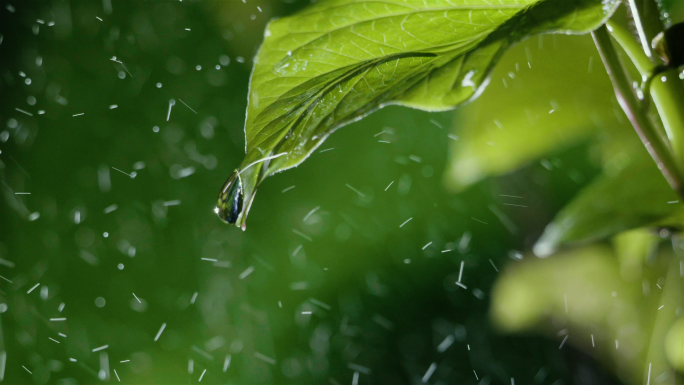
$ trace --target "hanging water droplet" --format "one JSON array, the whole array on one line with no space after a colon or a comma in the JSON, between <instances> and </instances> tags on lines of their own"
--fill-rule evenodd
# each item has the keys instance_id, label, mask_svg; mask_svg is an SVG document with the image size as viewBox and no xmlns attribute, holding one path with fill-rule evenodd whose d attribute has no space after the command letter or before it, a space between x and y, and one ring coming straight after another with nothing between
<instances>
[{"instance_id":1,"label":"hanging water droplet","mask_svg":"<svg viewBox=\"0 0 684 385\"><path fill-rule=\"evenodd\" d=\"M224 184L218 197L217 207L215 209L216 213L222 221L231 224L235 224L242 210L244 197L242 181L238 170L235 170Z\"/></svg>"}]
</instances>

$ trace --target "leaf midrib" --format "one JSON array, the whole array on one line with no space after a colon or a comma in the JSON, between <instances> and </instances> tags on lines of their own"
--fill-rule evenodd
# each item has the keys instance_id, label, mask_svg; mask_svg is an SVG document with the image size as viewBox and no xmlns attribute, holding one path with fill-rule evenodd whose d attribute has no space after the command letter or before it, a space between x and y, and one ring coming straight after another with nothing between
<instances>
[{"instance_id":1,"label":"leaf midrib","mask_svg":"<svg viewBox=\"0 0 684 385\"><path fill-rule=\"evenodd\" d=\"M377 59L368 61L358 68L354 64L347 67L352 67L337 79L325 85L322 89L309 99L303 101L289 111L304 110L308 109L311 104L319 100L320 95L324 95L330 89L351 76L355 73L366 71L366 70L374 65L379 61L384 59ZM256 148L262 143L280 132L282 129L269 135L264 139L255 144L252 144L251 148ZM253 135L252 142L260 135L264 128L268 127L269 122L258 129L258 131ZM261 114L267 109L265 107L254 119L258 119ZM294 123L301 118L299 117L295 118ZM288 127L292 125L288 123Z\"/></svg>"},{"instance_id":2,"label":"leaf midrib","mask_svg":"<svg viewBox=\"0 0 684 385\"><path fill-rule=\"evenodd\" d=\"M307 110L319 102L321 98L346 79L348 79L356 74L366 72L381 63L386 61L397 60L403 57L423 56L430 55L429 53L402 53L369 61L358 68L352 68L339 78L326 85L313 97L309 100L301 102L297 107L291 110ZM280 132L282 130L278 130L250 147L255 148L267 140ZM254 141L268 124L261 126L252 139ZM295 122L300 120L302 116L295 118ZM289 123L287 127L291 127L293 125ZM259 115L258 115L254 119L258 119Z\"/></svg>"},{"instance_id":3,"label":"leaf midrib","mask_svg":"<svg viewBox=\"0 0 684 385\"><path fill-rule=\"evenodd\" d=\"M468 44L471 44L479 39L485 38L497 30L499 26L496 27L483 32L470 38L461 40L451 43L433 46L423 51L409 51L402 53L397 53L368 60L361 60L354 58L353 59L358 60L358 63L349 64L347 67L358 65L364 62L383 60L383 59L398 55L423 55L428 54L445 55L456 49L460 48ZM257 87L262 87L273 81L276 81L284 78L293 79L303 78L306 79L313 79L317 77L324 76L334 71L344 68L342 67L317 74L314 76L281 76L273 72L273 69L270 69L270 73L276 75L274 78L268 79L264 82L258 84ZM328 64L328 63L309 61L310 62L324 64ZM288 52L278 50L276 52ZM270 97L274 99L279 97ZM327 52L336 53L331 51Z\"/></svg>"},{"instance_id":4,"label":"leaf midrib","mask_svg":"<svg viewBox=\"0 0 684 385\"><path fill-rule=\"evenodd\" d=\"M302 44L294 50L287 51L283 50L273 50L279 52L296 52L302 50L313 42L342 29L349 28L351 32L360 37L377 44L381 44L399 50L402 48L393 47L385 43L378 43L364 36L359 35L352 30L354 26L376 21L386 18L401 16L405 16L404 22L408 16L415 14L427 12L436 12L454 10L503 9L522 9L532 7L535 3L522 5L506 5L485 7L469 6L462 7L456 6L414 10L410 12L393 14L348 24L329 31L319 32L320 31L306 32L292 32L287 28L288 34L296 34L319 33L322 34ZM501 25L492 24L492 28L482 32L474 36L445 44L425 48L425 52L440 48L444 48L463 43L470 43L485 35L489 35ZM259 89L273 80L284 78L300 78L298 77L281 76L275 73L276 77L258 85ZM267 65L273 67L280 65L284 60L290 59L288 55L277 63L273 65ZM321 13L344 5L329 8L316 12ZM334 71L333 70L315 75L322 76ZM290 23L300 18L295 18L288 21L288 28ZM348 57L362 63L364 60ZM374 58L373 60L377 60L391 55ZM400 4L381 2L382 3L391 4L401 6ZM327 51L334 54L342 54L332 51ZM286 37L284 37L278 40L281 41ZM271 67L270 72L274 73ZM320 63L324 65L330 63ZM353 66L359 64L349 64ZM310 15L316 14L312 12ZM422 50L413 52L421 52Z\"/></svg>"}]
</instances>

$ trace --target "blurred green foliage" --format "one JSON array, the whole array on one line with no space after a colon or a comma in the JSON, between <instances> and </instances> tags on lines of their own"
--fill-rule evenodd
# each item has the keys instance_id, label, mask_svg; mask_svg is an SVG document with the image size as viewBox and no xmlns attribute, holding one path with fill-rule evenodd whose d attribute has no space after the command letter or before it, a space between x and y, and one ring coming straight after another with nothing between
<instances>
[{"instance_id":1,"label":"blurred green foliage","mask_svg":"<svg viewBox=\"0 0 684 385\"><path fill-rule=\"evenodd\" d=\"M591 48L585 37L550 36L531 40L510 50L492 76L492 93L506 93L495 85L538 89L543 102L529 101L542 121L539 130L560 128L573 110L585 123L574 138L530 133L530 151L486 173L503 174L529 163L527 167L496 179L483 180L456 196L446 192L441 177L454 162L447 159L451 139L474 120L466 112L432 114L390 106L334 135L301 167L273 177L260 189L246 233L220 223L213 212L217 189L244 156L244 125L250 69L267 20L301 10L309 1L152 2L124 1L83 2L58 0L3 3L0 9L0 187L3 196L0 211L0 367L5 384L86 384L120 380L130 383L227 383L231 384L348 383L419 384L434 362L430 383L491 384L530 383L561 384L606 384L633 380L643 373L644 347L644 331L622 338L625 326L657 324L656 287L667 267L649 242L659 243L649 231L634 242L646 251L617 261L608 245L568 252L581 255L573 265L567 257L540 260L526 253L555 214L604 168L589 132L596 127L584 98L608 105L609 86L596 57L594 71L587 72ZM597 76L596 100L586 87L576 87L566 96L546 88L554 65L587 70L586 86ZM640 283L622 275L640 257L648 262L651 298L639 296ZM486 104L505 113L507 106L482 99L468 107L486 117ZM589 328L604 342L596 353L587 349ZM509 335L499 329L522 331L529 325L541 333ZM676 345L655 362L676 361ZM490 300L493 315L508 311L509 316L490 325ZM607 351L615 333L621 339L620 351ZM534 52L532 68L525 65L526 46ZM565 321L562 292L570 296L568 317ZM546 110L554 97L562 107L552 114ZM494 141L504 152L513 137ZM509 129L526 120L511 115ZM541 275L516 277L516 272L539 271ZM620 114L604 118L620 127ZM563 328L571 332L561 350ZM674 326L658 331L677 336ZM618 313L617 322L606 316L606 311ZM544 135L562 137L544 144ZM472 139L477 146L493 139ZM565 45L576 54L563 56ZM593 308L579 305L588 298Z\"/></svg>"},{"instance_id":2,"label":"blurred green foliage","mask_svg":"<svg viewBox=\"0 0 684 385\"><path fill-rule=\"evenodd\" d=\"M460 191L488 176L505 174L524 166L553 151L582 143L601 131L605 136L614 137L631 128L620 110L590 36L541 35L524 41L509 53L498 63L486 92L476 101L456 110L457 125L450 151L453 155L444 175L447 186L451 191Z\"/></svg>"}]
</instances>

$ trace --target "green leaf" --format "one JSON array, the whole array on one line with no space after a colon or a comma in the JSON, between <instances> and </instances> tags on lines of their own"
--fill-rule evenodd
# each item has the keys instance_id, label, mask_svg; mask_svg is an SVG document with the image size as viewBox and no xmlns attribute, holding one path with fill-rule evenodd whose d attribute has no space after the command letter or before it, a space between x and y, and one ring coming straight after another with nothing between
<instances>
[{"instance_id":1,"label":"green leaf","mask_svg":"<svg viewBox=\"0 0 684 385\"><path fill-rule=\"evenodd\" d=\"M666 338L665 339L665 348L666 354L671 366L678 370L680 372L684 373L684 317L680 317L670 328Z\"/></svg>"},{"instance_id":2,"label":"green leaf","mask_svg":"<svg viewBox=\"0 0 684 385\"><path fill-rule=\"evenodd\" d=\"M513 333L525 332L539 334L556 339L559 347L566 344L589 353L605 365L614 368L615 373L619 373L622 383L641 383L642 376L648 368L643 366L642 362L653 362L654 369L664 363L664 358L657 357L650 361L645 360L645 346L652 332L651 321L654 314L666 314L653 306L654 300L643 296L641 281L627 282L621 279L618 262L611 248L604 245L592 245L562 252L552 258L541 259L526 255L521 262L510 263L498 278L492 290L490 306L490 314L494 325L504 332ZM564 336L557 331L565 327L571 332ZM619 340L619 349L616 354L615 340ZM666 313L674 316L675 312Z\"/></svg>"},{"instance_id":3,"label":"green leaf","mask_svg":"<svg viewBox=\"0 0 684 385\"><path fill-rule=\"evenodd\" d=\"M661 17L661 20L663 20L666 27L668 27L677 23L684 22L684 3L680 0L659 0L657 2Z\"/></svg>"},{"instance_id":4,"label":"green leaf","mask_svg":"<svg viewBox=\"0 0 684 385\"><path fill-rule=\"evenodd\" d=\"M633 130L616 101L611 83L603 68L597 51L589 36L561 36L553 35L527 40L506 53L492 75L492 83L481 97L457 110L453 134L459 139L451 144L449 165L445 171L445 182L448 189L457 192L489 176L501 175L513 171L546 154L588 139L599 131L608 135L622 131L629 133Z\"/></svg>"},{"instance_id":5,"label":"green leaf","mask_svg":"<svg viewBox=\"0 0 684 385\"><path fill-rule=\"evenodd\" d=\"M654 318L648 352L643 362L653 363L652 369L655 373L667 371L673 368L684 374L684 354L681 350L684 346L684 331L681 314L681 310L684 305L684 281L682 277L681 256L673 254L663 259L659 254L659 259L669 262L667 273L659 276L665 276L665 282L657 304L660 305ZM678 309L675 311L664 311L660 309ZM678 375L674 380L681 379ZM647 376L641 377L647 381Z\"/></svg>"},{"instance_id":6,"label":"green leaf","mask_svg":"<svg viewBox=\"0 0 684 385\"><path fill-rule=\"evenodd\" d=\"M652 229L646 228L640 228L620 233L613 237L612 242L619 264L622 278L626 281L637 281L642 279L642 266L646 263L648 259L654 255L657 250L660 238Z\"/></svg>"},{"instance_id":7,"label":"green leaf","mask_svg":"<svg viewBox=\"0 0 684 385\"><path fill-rule=\"evenodd\" d=\"M623 296L624 303L632 307L640 292L626 288L620 277L617 262L611 249L604 245L592 245L562 252L555 258L541 260L531 255L525 255L523 261L509 264L499 277L492 290L491 315L495 325L503 331L516 332L527 330L546 331L555 334L558 329L551 324L543 329L538 328L542 321L556 319L579 325L603 325L606 321L605 313L612 310L610 304L613 300L611 293L618 290ZM587 344L591 341L581 341Z\"/></svg>"},{"instance_id":8,"label":"green leaf","mask_svg":"<svg viewBox=\"0 0 684 385\"><path fill-rule=\"evenodd\" d=\"M293 16L274 21L267 28L264 42L257 54L251 80L245 131L247 154L241 166L241 175L244 186L244 203L236 224L243 227L257 187L267 176L298 165L336 129L388 104L398 104L433 111L450 109L480 93L495 62L509 46L531 34L555 32L584 34L602 24L618 4L618 0L501 0L494 3L483 0L331 0L322 1Z\"/></svg>"},{"instance_id":9,"label":"green leaf","mask_svg":"<svg viewBox=\"0 0 684 385\"><path fill-rule=\"evenodd\" d=\"M607 306L611 301L611 293L622 286L618 267L611 249L603 245L592 245L587 247L575 249L559 254L557 258L542 260L527 254L520 263L510 263L498 278L492 290L491 315L496 326L502 330L509 332L517 332L537 328L545 317L565 319L574 323L586 323L598 325L603 323ZM566 301L573 305L573 311L566 312ZM584 293L592 293L590 297Z\"/></svg>"},{"instance_id":10,"label":"green leaf","mask_svg":"<svg viewBox=\"0 0 684 385\"><path fill-rule=\"evenodd\" d=\"M533 249L536 255L542 257L548 256L561 247L601 240L627 230L650 226L666 226L681 227L684 219L684 206L665 180L655 164L642 146L624 156L626 163L622 168L609 174L604 173L583 190L561 211L547 227Z\"/></svg>"}]
</instances>

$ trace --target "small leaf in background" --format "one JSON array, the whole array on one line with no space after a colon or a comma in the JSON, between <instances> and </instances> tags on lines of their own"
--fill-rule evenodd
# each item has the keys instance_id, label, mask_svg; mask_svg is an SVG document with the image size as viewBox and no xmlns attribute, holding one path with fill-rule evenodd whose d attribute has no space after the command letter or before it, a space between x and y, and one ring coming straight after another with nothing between
<instances>
[{"instance_id":1,"label":"small leaf in background","mask_svg":"<svg viewBox=\"0 0 684 385\"><path fill-rule=\"evenodd\" d=\"M546 228L541 237L534 246L534 253L540 257L547 257L561 247L600 240L630 229L648 226L680 226L684 215L684 207L676 194L669 186L653 162L648 156L644 148L638 148L629 158L624 168L611 174L605 173L597 178L565 207Z\"/></svg>"},{"instance_id":2,"label":"small leaf in background","mask_svg":"<svg viewBox=\"0 0 684 385\"><path fill-rule=\"evenodd\" d=\"M617 365L616 372L625 383L634 383L635 379L640 379L644 368L640 365L648 343L650 316L640 311L640 301L644 298L641 292L641 282L627 283L620 278L619 266L610 247L594 245L560 253L552 258L542 260L530 256L504 270L493 288L490 314L494 324L507 333L533 332L555 338L560 346L568 344L590 353L609 366ZM619 340L619 350L615 345L615 340Z\"/></svg>"},{"instance_id":3,"label":"small leaf in background","mask_svg":"<svg viewBox=\"0 0 684 385\"><path fill-rule=\"evenodd\" d=\"M585 33L602 24L618 4L618 0L552 0L502 1L494 6L483 0L455 4L438 1L409 0L365 1L335 0L320 2L293 16L274 21L266 29L264 42L257 55L251 80L245 132L247 154L240 168L244 184L245 204L236 225L243 226L258 184L268 176L298 165L336 129L388 104L399 104L432 111L450 109L478 94L497 60L510 45L532 34L555 32Z\"/></svg>"},{"instance_id":4,"label":"small leaf in background","mask_svg":"<svg viewBox=\"0 0 684 385\"><path fill-rule=\"evenodd\" d=\"M449 164L445 172L445 184L452 191L459 191L486 177L508 173L548 153L583 141L599 132L632 131L631 126L620 110L615 99L613 90L591 38L587 36L562 36L554 35L528 39L506 53L492 75L491 83L485 92L475 101L457 110L452 138L459 138L451 146Z\"/></svg>"},{"instance_id":5,"label":"small leaf in background","mask_svg":"<svg viewBox=\"0 0 684 385\"><path fill-rule=\"evenodd\" d=\"M670 264L666 272L661 272L663 278L658 279L662 285L657 303L651 304L651 310L657 306L657 310L652 310L655 314L651 328L651 337L649 343L648 352L643 362L647 362L650 370L660 376L664 373L670 373L674 375L673 382L679 382L678 377L672 369L679 370L683 369L682 363L684 342L684 330L682 320L682 312L684 308L684 283L681 257L669 250L658 257ZM643 376L643 381L648 382L647 376ZM681 250L681 246L676 247Z\"/></svg>"},{"instance_id":6,"label":"small leaf in background","mask_svg":"<svg viewBox=\"0 0 684 385\"><path fill-rule=\"evenodd\" d=\"M680 317L671 327L665 340L665 349L668 360L671 365L680 372L684 372L684 317Z\"/></svg>"},{"instance_id":7,"label":"small leaf in background","mask_svg":"<svg viewBox=\"0 0 684 385\"><path fill-rule=\"evenodd\" d=\"M621 284L616 263L610 248L603 246L591 246L561 253L548 260L541 261L530 255L530 260L524 258L523 262L511 265L501 276L493 289L492 316L496 324L502 329L509 332L525 330L534 327L541 318L558 314L565 318L571 318L577 322L600 323L607 305L611 300L611 292ZM565 298L569 293L573 311L565 312ZM582 299L572 298L579 288L588 296ZM578 284L579 278L584 284Z\"/></svg>"},{"instance_id":8,"label":"small leaf in background","mask_svg":"<svg viewBox=\"0 0 684 385\"><path fill-rule=\"evenodd\" d=\"M660 237L654 234L653 229L643 228L627 231L617 234L612 241L619 263L621 276L623 280L630 282L636 281L642 279L642 267L647 261L657 250Z\"/></svg>"},{"instance_id":9,"label":"small leaf in background","mask_svg":"<svg viewBox=\"0 0 684 385\"><path fill-rule=\"evenodd\" d=\"M658 3L660 10L661 18L665 23L667 27L677 23L684 22L684 3L680 0L659 0Z\"/></svg>"}]
</instances>

